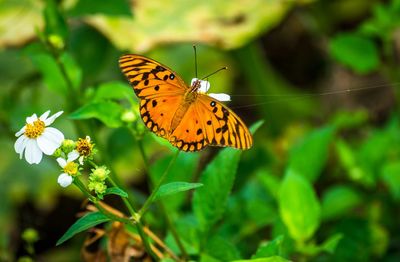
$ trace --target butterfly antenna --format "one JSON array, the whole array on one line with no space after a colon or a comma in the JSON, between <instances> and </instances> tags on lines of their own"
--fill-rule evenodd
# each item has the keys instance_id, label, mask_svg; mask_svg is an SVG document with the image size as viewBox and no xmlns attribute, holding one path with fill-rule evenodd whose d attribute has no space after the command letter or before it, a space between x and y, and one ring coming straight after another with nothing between
<instances>
[{"instance_id":1,"label":"butterfly antenna","mask_svg":"<svg viewBox=\"0 0 400 262\"><path fill-rule=\"evenodd\" d=\"M207 79L211 76L219 72L220 71L228 69L227 67L223 67L210 74L200 79Z\"/></svg>"},{"instance_id":2,"label":"butterfly antenna","mask_svg":"<svg viewBox=\"0 0 400 262\"><path fill-rule=\"evenodd\" d=\"M197 70L197 53L196 46L197 45L193 44L194 54L195 68L195 74L196 78L198 77Z\"/></svg>"}]
</instances>

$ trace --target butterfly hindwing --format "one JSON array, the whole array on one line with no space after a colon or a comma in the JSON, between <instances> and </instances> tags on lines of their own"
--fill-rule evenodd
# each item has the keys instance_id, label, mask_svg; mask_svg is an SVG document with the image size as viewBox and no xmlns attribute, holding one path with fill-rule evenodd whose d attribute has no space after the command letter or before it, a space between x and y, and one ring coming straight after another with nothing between
<instances>
[{"instance_id":1,"label":"butterfly hindwing","mask_svg":"<svg viewBox=\"0 0 400 262\"><path fill-rule=\"evenodd\" d=\"M173 145L184 151L190 151L188 152L198 151L204 148L208 144L207 141L203 121L202 123L201 119L193 102L188 108L186 112L180 121L179 125L173 130L169 139L172 145Z\"/></svg>"},{"instance_id":2,"label":"butterfly hindwing","mask_svg":"<svg viewBox=\"0 0 400 262\"><path fill-rule=\"evenodd\" d=\"M165 96L153 98L145 99L141 99L140 104L140 113L143 121L147 128L159 136L166 138L168 137L171 126L172 120L176 111L180 105L182 101L182 96L178 96Z\"/></svg>"},{"instance_id":3,"label":"butterfly hindwing","mask_svg":"<svg viewBox=\"0 0 400 262\"><path fill-rule=\"evenodd\" d=\"M251 134L246 126L243 122L234 112L217 100L207 95L200 94L195 104L204 124L208 144L215 146L228 146L240 149L249 149L252 145L252 138Z\"/></svg>"}]
</instances>

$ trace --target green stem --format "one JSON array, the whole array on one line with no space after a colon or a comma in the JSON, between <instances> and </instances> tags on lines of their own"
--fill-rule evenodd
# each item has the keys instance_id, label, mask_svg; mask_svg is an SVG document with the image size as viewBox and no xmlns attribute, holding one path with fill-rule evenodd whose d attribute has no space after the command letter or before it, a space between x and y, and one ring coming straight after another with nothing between
<instances>
[{"instance_id":1,"label":"green stem","mask_svg":"<svg viewBox=\"0 0 400 262\"><path fill-rule=\"evenodd\" d=\"M152 192L146 201L143 206L139 211L139 216L142 217L154 200L155 197L159 189L167 176L169 171L171 167L175 162L178 156L180 151L178 149L167 167L162 175L159 179Z\"/></svg>"},{"instance_id":2,"label":"green stem","mask_svg":"<svg viewBox=\"0 0 400 262\"><path fill-rule=\"evenodd\" d=\"M85 186L78 177L75 177L73 182L81 191L96 207L101 212L111 219L114 220L124 223L130 223L132 222L128 219L123 218L115 215L105 209L99 204L97 199L93 196L90 193Z\"/></svg>"},{"instance_id":3,"label":"green stem","mask_svg":"<svg viewBox=\"0 0 400 262\"><path fill-rule=\"evenodd\" d=\"M177 244L180 251L184 259L188 257L188 255L184 246L176 229L175 226L171 220L163 202L161 200L159 203L160 209L165 219L174 239ZM143 144L142 139L136 139L137 142L139 146L140 151L143 161L145 165L144 167L147 174L151 177L152 177L151 173L150 172L148 159L145 153Z\"/></svg>"},{"instance_id":4,"label":"green stem","mask_svg":"<svg viewBox=\"0 0 400 262\"><path fill-rule=\"evenodd\" d=\"M158 260L158 257L154 253L146 236L143 229L143 226L139 220L135 220L138 218L137 214L134 209L126 199L127 198L122 198L124 203L128 209L133 219L128 219L122 218L113 214L105 209L100 205L98 203L97 199L91 195L84 185L79 179L79 178L75 176L74 183L84 194L98 209L101 212L113 220L121 222L125 224L130 224L136 227L138 231L139 235L143 242L146 251L153 259ZM93 161L88 161L92 166L97 167L97 166ZM115 182L111 179L109 179L110 183L114 186L116 186Z\"/></svg>"},{"instance_id":5,"label":"green stem","mask_svg":"<svg viewBox=\"0 0 400 262\"><path fill-rule=\"evenodd\" d=\"M157 260L158 259L157 257L152 250L147 237L144 232L142 222L141 224L140 217L126 197L122 197L122 200L124 204L128 210L132 219L136 222L135 225L142 240L146 250L153 258ZM119 187L109 175L108 180L112 186Z\"/></svg>"},{"instance_id":6,"label":"green stem","mask_svg":"<svg viewBox=\"0 0 400 262\"><path fill-rule=\"evenodd\" d=\"M79 100L80 96L79 91L79 87L77 91L73 85L72 81L69 76L66 69L65 64L61 60L61 56L62 54L57 50L49 43L47 41L43 41L43 44L48 48L49 52L53 57L62 75L63 79L64 79L68 89L68 94L66 98L66 106L68 110L66 111L72 111L80 105ZM78 121L75 121L75 127L78 134L84 134L86 130L84 126Z\"/></svg>"},{"instance_id":7,"label":"green stem","mask_svg":"<svg viewBox=\"0 0 400 262\"><path fill-rule=\"evenodd\" d=\"M134 208L131 204L126 197L122 197L122 200L127 209L128 209L129 213L134 220L136 220L138 217L136 212ZM108 176L107 180L109 181L112 186L117 187L119 187L118 186L113 179L109 176ZM139 222L138 220L137 222Z\"/></svg>"}]
</instances>

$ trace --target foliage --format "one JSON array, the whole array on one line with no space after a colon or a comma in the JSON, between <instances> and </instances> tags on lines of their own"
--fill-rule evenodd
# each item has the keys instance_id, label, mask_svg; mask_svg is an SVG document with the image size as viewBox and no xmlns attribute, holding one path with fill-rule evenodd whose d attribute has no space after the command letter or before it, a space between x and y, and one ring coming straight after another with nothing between
<instances>
[{"instance_id":1,"label":"foliage","mask_svg":"<svg viewBox=\"0 0 400 262\"><path fill-rule=\"evenodd\" d=\"M344 1L249 1L208 2L172 0L164 2L138 1L60 1L6 1L0 11L0 66L2 87L0 91L0 260L34 259L54 262L68 254L74 261L83 256L87 259L115 254L141 254L133 259L216 261L398 261L400 181L399 54L400 1ZM187 81L194 76L192 42L197 43L198 67L200 77L225 65L230 69L210 77L212 92L231 92L233 101L229 105L253 131L254 146L243 152L232 148L210 148L194 153L179 153L165 140L152 134L140 120L138 100L118 68L118 56L130 52L145 55L171 67ZM20 159L14 150L15 135L28 115L48 111L65 111L54 125L66 135L73 150L81 137L89 136L95 149L91 155L81 159L73 184L64 190L57 186L57 177L61 172L57 163L46 158L38 165L29 165ZM53 158L67 155L65 141L62 150L54 153ZM104 173L93 177L94 170L104 165ZM35 237L29 240L25 232L35 232ZM99 242L93 255L91 245ZM87 188L88 181L92 183L93 191Z\"/></svg>"}]
</instances>

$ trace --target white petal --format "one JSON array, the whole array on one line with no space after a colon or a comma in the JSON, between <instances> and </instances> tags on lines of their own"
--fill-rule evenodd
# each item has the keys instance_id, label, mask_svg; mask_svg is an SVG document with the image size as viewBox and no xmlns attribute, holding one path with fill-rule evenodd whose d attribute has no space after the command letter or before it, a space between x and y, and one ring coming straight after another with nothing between
<instances>
[{"instance_id":1,"label":"white petal","mask_svg":"<svg viewBox=\"0 0 400 262\"><path fill-rule=\"evenodd\" d=\"M50 117L45 120L44 121L45 125L47 126L53 123L57 117L59 117L63 112L64 111L60 111L56 113Z\"/></svg>"},{"instance_id":2,"label":"white petal","mask_svg":"<svg viewBox=\"0 0 400 262\"><path fill-rule=\"evenodd\" d=\"M71 176L65 173L63 173L58 177L57 181L60 186L65 188L66 187L70 185L72 183L73 179Z\"/></svg>"},{"instance_id":3,"label":"white petal","mask_svg":"<svg viewBox=\"0 0 400 262\"><path fill-rule=\"evenodd\" d=\"M54 128L50 127L46 127L42 135L37 138L38 145L44 154L48 155L52 155L56 149L60 147L64 139L64 135L58 130Z\"/></svg>"},{"instance_id":4,"label":"white petal","mask_svg":"<svg viewBox=\"0 0 400 262\"><path fill-rule=\"evenodd\" d=\"M75 150L71 151L69 154L68 152L67 162L71 162L75 160L79 157L79 153Z\"/></svg>"},{"instance_id":5,"label":"white petal","mask_svg":"<svg viewBox=\"0 0 400 262\"><path fill-rule=\"evenodd\" d=\"M26 120L27 123L30 124L31 124L38 119L36 114L34 114L30 117L27 117Z\"/></svg>"},{"instance_id":6,"label":"white petal","mask_svg":"<svg viewBox=\"0 0 400 262\"><path fill-rule=\"evenodd\" d=\"M198 90L198 92L202 93L206 93L209 89L210 87L210 83L207 81L196 78L193 78L191 81L191 86L193 86L193 83L196 81L200 81L200 86Z\"/></svg>"},{"instance_id":7,"label":"white petal","mask_svg":"<svg viewBox=\"0 0 400 262\"><path fill-rule=\"evenodd\" d=\"M22 127L16 134L15 133L16 137L18 137L24 133L26 128L26 126Z\"/></svg>"},{"instance_id":8,"label":"white petal","mask_svg":"<svg viewBox=\"0 0 400 262\"><path fill-rule=\"evenodd\" d=\"M40 116L39 118L41 121L45 121L50 113L50 110L47 111Z\"/></svg>"},{"instance_id":9,"label":"white petal","mask_svg":"<svg viewBox=\"0 0 400 262\"><path fill-rule=\"evenodd\" d=\"M34 139L27 139L25 151L25 158L29 164L36 164L40 163L43 154L39 147L38 148L37 141Z\"/></svg>"},{"instance_id":10,"label":"white petal","mask_svg":"<svg viewBox=\"0 0 400 262\"><path fill-rule=\"evenodd\" d=\"M220 101L229 101L231 100L229 95L224 93L211 93L207 94L211 97L212 97Z\"/></svg>"},{"instance_id":11,"label":"white petal","mask_svg":"<svg viewBox=\"0 0 400 262\"><path fill-rule=\"evenodd\" d=\"M210 83L207 81L201 80L201 84L199 90L200 92L204 92L205 93L209 90L210 86Z\"/></svg>"},{"instance_id":12,"label":"white petal","mask_svg":"<svg viewBox=\"0 0 400 262\"><path fill-rule=\"evenodd\" d=\"M84 156L80 156L82 157L79 157L79 164L82 165L84 164L83 159L84 161Z\"/></svg>"},{"instance_id":13,"label":"white petal","mask_svg":"<svg viewBox=\"0 0 400 262\"><path fill-rule=\"evenodd\" d=\"M17 140L14 145L14 150L15 148L16 153L20 154L20 158L22 158L23 152L27 144L27 142L28 138L25 136L20 136Z\"/></svg>"},{"instance_id":14,"label":"white petal","mask_svg":"<svg viewBox=\"0 0 400 262\"><path fill-rule=\"evenodd\" d=\"M67 162L64 158L59 157L59 158L56 159L56 160L60 166L60 167L64 168L66 166Z\"/></svg>"}]
</instances>

